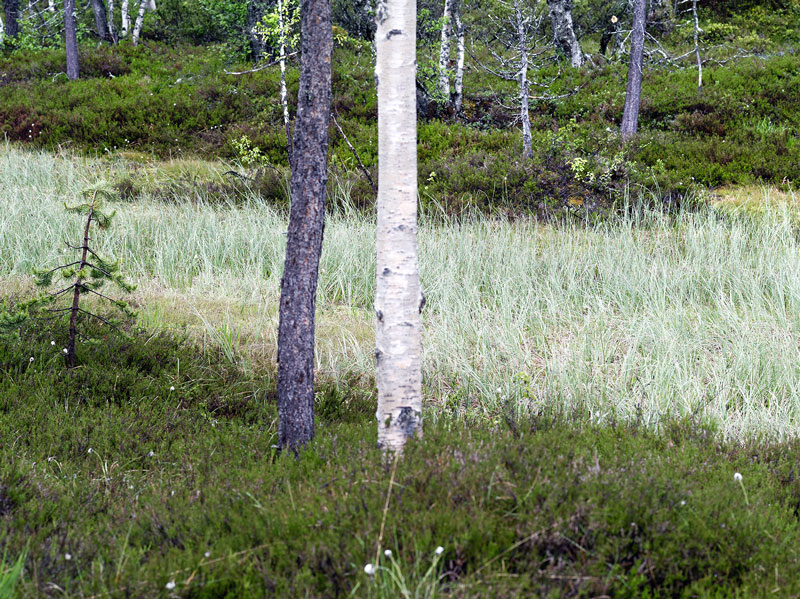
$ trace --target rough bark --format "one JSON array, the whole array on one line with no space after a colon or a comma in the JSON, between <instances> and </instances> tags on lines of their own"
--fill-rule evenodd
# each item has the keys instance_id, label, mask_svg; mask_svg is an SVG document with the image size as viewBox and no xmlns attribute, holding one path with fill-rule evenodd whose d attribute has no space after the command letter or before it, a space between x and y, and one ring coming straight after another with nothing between
<instances>
[{"instance_id":1,"label":"rough bark","mask_svg":"<svg viewBox=\"0 0 800 599\"><path fill-rule=\"evenodd\" d=\"M91 0L92 9L93 9L98 36L99 36L101 40L108 41L112 40L110 33L107 17L105 4L104 0Z\"/></svg>"},{"instance_id":2,"label":"rough bark","mask_svg":"<svg viewBox=\"0 0 800 599\"><path fill-rule=\"evenodd\" d=\"M416 59L416 0L384 0L378 4L376 42L376 76L378 84L379 176L377 236L376 345L378 400L378 445L389 451L401 451L409 437L421 434L421 311L423 303L419 279L417 244L417 144L415 97Z\"/></svg>"},{"instance_id":3,"label":"rough bark","mask_svg":"<svg viewBox=\"0 0 800 599\"><path fill-rule=\"evenodd\" d=\"M64 6L66 60L66 65L67 77L72 80L78 79L79 75L79 66L76 29L75 0L64 0Z\"/></svg>"},{"instance_id":4,"label":"rough bark","mask_svg":"<svg viewBox=\"0 0 800 599\"><path fill-rule=\"evenodd\" d=\"M520 56L520 67L518 76L520 93L520 118L522 126L523 138L523 156L528 159L533 158L531 127L529 113L529 94L527 73L528 67L527 37L525 27L525 22L519 6L519 0L514 0L514 6L517 29L517 35L518 49Z\"/></svg>"},{"instance_id":5,"label":"rough bark","mask_svg":"<svg viewBox=\"0 0 800 599\"><path fill-rule=\"evenodd\" d=\"M443 21L438 66L438 89L442 97L449 101L450 95L450 79L448 71L448 66L450 55L450 42L452 34L452 10L453 0L444 0Z\"/></svg>"},{"instance_id":6,"label":"rough bark","mask_svg":"<svg viewBox=\"0 0 800 599\"><path fill-rule=\"evenodd\" d=\"M18 23L19 17L19 0L5 0L4 4L5 22L5 35L11 38L16 37L19 32L19 27Z\"/></svg>"},{"instance_id":7,"label":"rough bark","mask_svg":"<svg viewBox=\"0 0 800 599\"><path fill-rule=\"evenodd\" d=\"M331 0L301 0L301 62L291 182L291 204L285 264L281 285L278 345L278 380L279 444L296 452L314 437L314 392L313 385L315 304L319 262L322 247L327 176L328 131L331 106L331 57L332 51Z\"/></svg>"},{"instance_id":8,"label":"rough bark","mask_svg":"<svg viewBox=\"0 0 800 599\"><path fill-rule=\"evenodd\" d=\"M570 59L572 67L576 68L583 65L585 58L574 30L572 15L572 0L547 0L553 33L554 41L557 48Z\"/></svg>"},{"instance_id":9,"label":"rough bark","mask_svg":"<svg viewBox=\"0 0 800 599\"><path fill-rule=\"evenodd\" d=\"M645 32L646 9L646 0L635 0L634 7L633 24L631 36L631 47L626 97L621 128L621 134L624 141L629 139L637 132L639 110L641 98L641 87L643 71L643 56Z\"/></svg>"}]
</instances>

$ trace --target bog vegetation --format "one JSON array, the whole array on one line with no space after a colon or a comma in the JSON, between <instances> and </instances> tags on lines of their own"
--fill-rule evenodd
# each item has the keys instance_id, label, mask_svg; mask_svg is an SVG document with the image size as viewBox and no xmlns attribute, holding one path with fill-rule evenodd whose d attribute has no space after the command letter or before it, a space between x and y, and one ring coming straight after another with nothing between
<instances>
[{"instance_id":1,"label":"bog vegetation","mask_svg":"<svg viewBox=\"0 0 800 599\"><path fill-rule=\"evenodd\" d=\"M67 82L54 18L38 29L22 18L21 34L0 49L0 297L9 311L34 294L33 268L57 268L86 226L62 208L100 181L111 181L114 227L92 238L93 248L139 287L128 297L139 317L115 330L98 321L82 323L73 369L64 368L70 328L59 319L21 323L0 344L0 597L597 597L790 597L798 594L798 456L800 375L797 181L800 167L798 43L800 7L794 0L699 2L704 86L699 90L691 59L693 27L680 9L649 41L638 137L624 147L619 141L626 64L599 52L610 3L576 0L573 14L588 63L575 70L545 47L531 87L532 159L523 160L515 81L503 81L478 66L492 56L476 29L495 4L464 1L463 18L471 30L461 113L435 92L441 3L420 2L420 93L429 100L419 125L420 255L423 288L425 433L394 463L375 448L374 190L357 161L375 178L377 150L371 28L359 2L335 2L334 111L341 130L332 126L328 208L318 294L316 440L295 460L278 455L275 368L278 307L288 207L288 161L277 65L248 73L254 52L271 61L269 41L247 39L247 3L165 0L145 15L140 45L97 43L89 10L78 16L81 79ZM297 57L289 56L287 76L291 111L297 94ZM110 315L100 299L85 295L85 310Z\"/></svg>"}]
</instances>

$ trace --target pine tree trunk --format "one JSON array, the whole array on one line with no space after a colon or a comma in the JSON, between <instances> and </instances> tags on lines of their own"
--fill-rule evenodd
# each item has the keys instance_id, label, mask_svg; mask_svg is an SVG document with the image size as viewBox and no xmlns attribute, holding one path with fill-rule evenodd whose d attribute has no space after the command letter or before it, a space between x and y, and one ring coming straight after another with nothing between
<instances>
[{"instance_id":1,"label":"pine tree trunk","mask_svg":"<svg viewBox=\"0 0 800 599\"><path fill-rule=\"evenodd\" d=\"M574 31L572 15L572 0L547 0L553 33L555 46L570 59L572 67L577 68L583 65L584 61L584 56L577 38Z\"/></svg>"},{"instance_id":2,"label":"pine tree trunk","mask_svg":"<svg viewBox=\"0 0 800 599\"><path fill-rule=\"evenodd\" d=\"M327 173L328 130L331 110L331 61L332 51L331 0L301 0L301 59L291 184L291 204L284 271L281 286L278 344L278 380L279 444L296 452L314 437L314 358L315 304L319 265L323 236Z\"/></svg>"},{"instance_id":3,"label":"pine tree trunk","mask_svg":"<svg viewBox=\"0 0 800 599\"><path fill-rule=\"evenodd\" d=\"M19 27L18 23L19 17L19 0L5 0L4 4L5 20L5 35L11 38L13 38L17 36L19 32Z\"/></svg>"},{"instance_id":4,"label":"pine tree trunk","mask_svg":"<svg viewBox=\"0 0 800 599\"><path fill-rule=\"evenodd\" d=\"M129 0L121 0L121 28L120 37L124 38L127 37L130 26L129 4Z\"/></svg>"},{"instance_id":5,"label":"pine tree trunk","mask_svg":"<svg viewBox=\"0 0 800 599\"><path fill-rule=\"evenodd\" d=\"M114 44L117 44L119 40L116 30L114 19L115 5L115 0L108 0L108 4L107 21L109 29L110 38Z\"/></svg>"},{"instance_id":6,"label":"pine tree trunk","mask_svg":"<svg viewBox=\"0 0 800 599\"><path fill-rule=\"evenodd\" d=\"M79 78L79 66L77 42L76 31L75 0L64 0L65 36L66 58L66 66L68 79L75 80Z\"/></svg>"},{"instance_id":7,"label":"pine tree trunk","mask_svg":"<svg viewBox=\"0 0 800 599\"><path fill-rule=\"evenodd\" d=\"M641 98L641 87L643 71L643 55L645 31L645 10L646 0L635 0L633 26L631 36L631 48L625 104L621 129L622 140L628 140L637 132L639 110Z\"/></svg>"},{"instance_id":8,"label":"pine tree trunk","mask_svg":"<svg viewBox=\"0 0 800 599\"><path fill-rule=\"evenodd\" d=\"M529 95L527 74L528 68L527 41L526 37L525 24L519 5L519 0L514 0L514 5L517 28L517 34L518 48L520 55L519 85L520 87L520 119L522 124L523 140L523 156L528 159L533 158L531 127L529 113Z\"/></svg>"},{"instance_id":9,"label":"pine tree trunk","mask_svg":"<svg viewBox=\"0 0 800 599\"><path fill-rule=\"evenodd\" d=\"M132 45L137 47L143 24L143 20L148 7L148 0L140 0L138 14L134 25L134 29L132 35Z\"/></svg>"},{"instance_id":10,"label":"pine tree trunk","mask_svg":"<svg viewBox=\"0 0 800 599\"><path fill-rule=\"evenodd\" d=\"M258 24L271 6L270 0L248 0L247 5L247 25L252 57L255 62L259 61L263 56L265 49L265 43L257 29Z\"/></svg>"},{"instance_id":11,"label":"pine tree trunk","mask_svg":"<svg viewBox=\"0 0 800 599\"><path fill-rule=\"evenodd\" d=\"M449 100L450 96L450 82L448 70L448 65L450 53L450 41L452 30L452 8L453 0L444 0L443 19L438 67L438 86L439 92L443 98Z\"/></svg>"},{"instance_id":12,"label":"pine tree trunk","mask_svg":"<svg viewBox=\"0 0 800 599\"><path fill-rule=\"evenodd\" d=\"M376 74L378 85L379 175L377 239L376 346L378 397L378 445L389 451L401 451L409 437L421 434L421 324L420 313L423 303L419 279L417 244L417 143L415 81L416 73L416 0L387 0L378 4L376 42L377 49Z\"/></svg>"},{"instance_id":13,"label":"pine tree trunk","mask_svg":"<svg viewBox=\"0 0 800 599\"><path fill-rule=\"evenodd\" d=\"M106 9L104 0L91 0L92 8L94 13L97 32L101 40L108 41L112 39L110 35L106 13Z\"/></svg>"},{"instance_id":14,"label":"pine tree trunk","mask_svg":"<svg viewBox=\"0 0 800 599\"><path fill-rule=\"evenodd\" d=\"M278 0L280 46L279 50L280 54L280 95L283 112L284 124L287 141L287 152L290 169L292 164L292 139L288 101L288 96L286 82L286 43L287 35L285 29L284 11L285 7L284 0Z\"/></svg>"},{"instance_id":15,"label":"pine tree trunk","mask_svg":"<svg viewBox=\"0 0 800 599\"><path fill-rule=\"evenodd\" d=\"M454 26L456 30L457 38L457 54L456 69L454 83L454 91L452 101L456 114L460 114L463 109L463 81L465 58L465 29L461 21L460 1L456 0L453 13L454 19Z\"/></svg>"}]
</instances>

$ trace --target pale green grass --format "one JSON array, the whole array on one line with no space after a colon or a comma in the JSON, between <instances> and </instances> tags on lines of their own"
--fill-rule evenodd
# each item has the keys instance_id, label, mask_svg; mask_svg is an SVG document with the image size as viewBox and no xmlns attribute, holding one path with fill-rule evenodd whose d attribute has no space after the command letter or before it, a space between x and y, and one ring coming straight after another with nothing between
<instances>
[{"instance_id":1,"label":"pale green grass","mask_svg":"<svg viewBox=\"0 0 800 599\"><path fill-rule=\"evenodd\" d=\"M548 406L587 408L600 423L614 418L637 419L656 427L666 417L689 416L715 424L724 438L759 436L782 439L800 434L800 244L786 208L754 218L723 215L710 210L670 217L648 212L634 221L586 226L550 226L527 221L511 223L484 220L450 225L422 224L420 236L423 287L426 292L424 374L430 414L469 411L500 419L504 410L536 411ZM115 227L100 239L104 249L122 260L124 271L142 285L137 294L147 326L190 326L210 342L229 347L232 359L273 358L286 217L255 200L240 206L153 203L119 204ZM75 238L79 224L64 214L60 206L96 175L86 161L0 147L0 273L7 290L17 289L32 266L57 263L65 237ZM331 216L326 225L319 298L318 366L328 375L373 374L374 223L368 216Z\"/></svg>"}]
</instances>

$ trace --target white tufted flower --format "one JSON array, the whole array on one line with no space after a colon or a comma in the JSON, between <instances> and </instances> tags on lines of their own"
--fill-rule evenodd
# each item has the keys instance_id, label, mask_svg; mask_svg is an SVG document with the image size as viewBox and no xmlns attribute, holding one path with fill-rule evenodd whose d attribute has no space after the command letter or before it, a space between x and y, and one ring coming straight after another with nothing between
<instances>
[{"instance_id":1,"label":"white tufted flower","mask_svg":"<svg viewBox=\"0 0 800 599\"><path fill-rule=\"evenodd\" d=\"M734 473L734 480L737 482L741 482L743 478L742 474L738 472Z\"/></svg>"},{"instance_id":2,"label":"white tufted flower","mask_svg":"<svg viewBox=\"0 0 800 599\"><path fill-rule=\"evenodd\" d=\"M437 555L441 555L443 553L444 549L442 546L438 546L435 550L435 554Z\"/></svg>"},{"instance_id":3,"label":"white tufted flower","mask_svg":"<svg viewBox=\"0 0 800 599\"><path fill-rule=\"evenodd\" d=\"M365 573L370 576L373 576L375 572L375 567L370 563L369 563L365 565L364 570Z\"/></svg>"}]
</instances>

